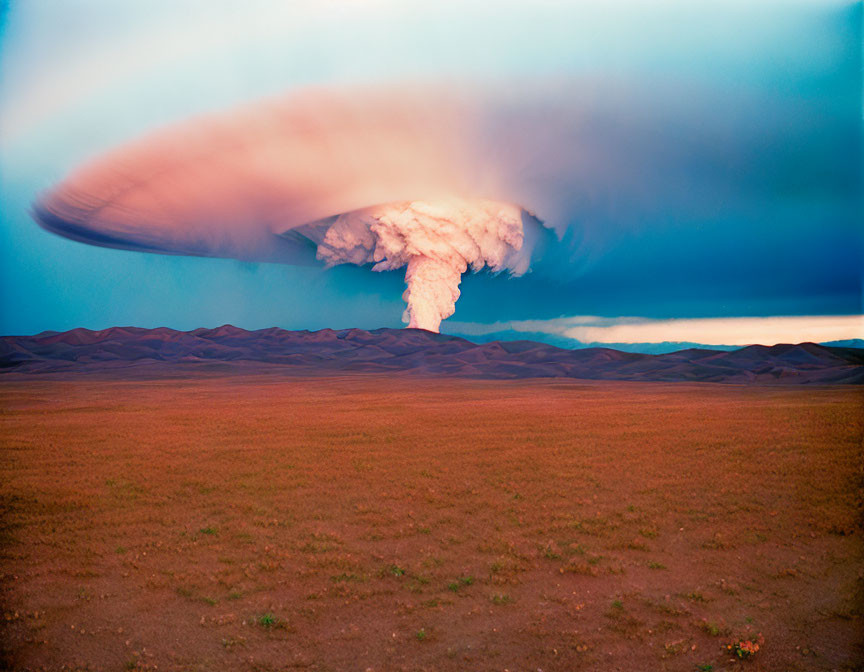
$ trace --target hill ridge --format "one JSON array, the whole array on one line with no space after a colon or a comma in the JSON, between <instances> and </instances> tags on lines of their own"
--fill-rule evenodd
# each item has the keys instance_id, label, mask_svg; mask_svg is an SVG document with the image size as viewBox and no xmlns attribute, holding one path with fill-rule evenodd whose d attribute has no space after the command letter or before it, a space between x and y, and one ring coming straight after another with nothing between
<instances>
[{"instance_id":1,"label":"hill ridge","mask_svg":"<svg viewBox=\"0 0 864 672\"><path fill-rule=\"evenodd\" d=\"M462 337L413 329L331 329L291 331L275 327L250 331L228 324L217 327L181 331L168 328L112 327L101 330L78 328L63 332L45 332L32 336L0 336L0 372L24 374L137 370L145 368L155 374L180 365L229 365L236 369L265 366L287 373L381 372L498 379L553 377L611 380L684 381L739 383L864 384L864 349L808 343L747 346L734 351L692 347L665 354L631 353L601 346L572 350L530 340L476 343Z\"/></svg>"}]
</instances>

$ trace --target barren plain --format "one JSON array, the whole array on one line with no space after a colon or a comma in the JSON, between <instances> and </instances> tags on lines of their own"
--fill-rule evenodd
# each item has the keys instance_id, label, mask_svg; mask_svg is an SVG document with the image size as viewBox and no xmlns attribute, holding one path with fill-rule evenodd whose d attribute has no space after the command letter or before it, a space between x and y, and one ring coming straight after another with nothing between
<instances>
[{"instance_id":1,"label":"barren plain","mask_svg":"<svg viewBox=\"0 0 864 672\"><path fill-rule=\"evenodd\" d=\"M365 375L310 377L214 375L123 381L88 375L5 377L0 391L2 664L12 670L327 670L558 671L591 670L862 670L862 447L864 388L788 387L539 380L486 381ZM765 642L752 659L740 661L727 646L761 635Z\"/></svg>"}]
</instances>

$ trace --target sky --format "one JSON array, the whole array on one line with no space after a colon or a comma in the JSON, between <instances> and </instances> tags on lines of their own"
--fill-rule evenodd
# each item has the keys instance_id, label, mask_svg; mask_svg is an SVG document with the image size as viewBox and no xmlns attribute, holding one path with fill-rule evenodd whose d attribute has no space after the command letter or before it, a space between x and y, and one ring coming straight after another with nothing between
<instances>
[{"instance_id":1,"label":"sky","mask_svg":"<svg viewBox=\"0 0 864 672\"><path fill-rule=\"evenodd\" d=\"M505 127L515 140L501 144L498 161L509 162L522 130L554 129L541 185L557 204L552 225L558 237L531 260L531 271L517 278L483 272L464 276L455 315L441 330L470 336L495 333L602 343L691 342L727 345L855 338L864 335L862 312L862 5L848 2L513 2L263 1L236 2L79 0L78 2L8 2L0 26L0 335L127 325L186 329L230 323L249 329L277 326L290 329L402 327L404 272L352 267L292 266L98 248L51 235L34 224L30 211L39 196L88 159L165 125L315 86L342 89L467 86L507 91L514 104L486 116L492 148Z\"/></svg>"}]
</instances>

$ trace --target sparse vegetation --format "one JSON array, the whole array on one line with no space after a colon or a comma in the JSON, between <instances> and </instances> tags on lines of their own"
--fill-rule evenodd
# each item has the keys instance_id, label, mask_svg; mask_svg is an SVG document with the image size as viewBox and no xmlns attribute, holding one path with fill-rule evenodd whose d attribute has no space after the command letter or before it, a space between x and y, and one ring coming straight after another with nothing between
<instances>
[{"instance_id":1,"label":"sparse vegetation","mask_svg":"<svg viewBox=\"0 0 864 672\"><path fill-rule=\"evenodd\" d=\"M271 613L270 612L259 615L256 620L259 625L266 628L273 627L276 623L276 617Z\"/></svg>"},{"instance_id":2,"label":"sparse vegetation","mask_svg":"<svg viewBox=\"0 0 864 672\"><path fill-rule=\"evenodd\" d=\"M698 623L698 627L711 636L715 637L721 635L726 635L730 634L729 628L722 624L704 619Z\"/></svg>"},{"instance_id":3,"label":"sparse vegetation","mask_svg":"<svg viewBox=\"0 0 864 672\"><path fill-rule=\"evenodd\" d=\"M353 573L344 573L343 573L329 577L331 581L336 583L343 582L361 582L365 580L363 577Z\"/></svg>"},{"instance_id":4,"label":"sparse vegetation","mask_svg":"<svg viewBox=\"0 0 864 672\"><path fill-rule=\"evenodd\" d=\"M246 639L243 637L239 637L229 636L231 637L226 637L221 640L222 646L227 650L233 650L239 647L245 647L246 643Z\"/></svg>"},{"instance_id":5,"label":"sparse vegetation","mask_svg":"<svg viewBox=\"0 0 864 672\"><path fill-rule=\"evenodd\" d=\"M448 589L453 592L457 592L464 587L472 585L474 582L474 578L469 576L467 577L460 577L455 581L448 584Z\"/></svg>"},{"instance_id":6,"label":"sparse vegetation","mask_svg":"<svg viewBox=\"0 0 864 672\"><path fill-rule=\"evenodd\" d=\"M703 593L697 591L693 591L686 594L685 597L689 600L695 602L699 602L703 603L708 601L708 598L705 597Z\"/></svg>"},{"instance_id":7,"label":"sparse vegetation","mask_svg":"<svg viewBox=\"0 0 864 672\"><path fill-rule=\"evenodd\" d=\"M761 633L757 635L746 637L741 637L735 640L727 646L728 650L739 659L749 659L755 657L759 650L764 644L764 638Z\"/></svg>"},{"instance_id":8,"label":"sparse vegetation","mask_svg":"<svg viewBox=\"0 0 864 672\"><path fill-rule=\"evenodd\" d=\"M192 381L4 380L0 392L2 439L8 456L0 482L4 522L0 546L6 583L0 634L6 648L33 669L108 669L169 670L219 658L220 669L278 670L290 666L365 670L364 651L388 651L387 670L419 664L445 672L467 669L718 669L740 654L727 646L735 633L744 667L747 640L759 647L755 663L767 669L853 669L852 644L860 616L854 595L825 593L825 585L855 586L858 573L855 485L863 424L860 390L587 383L576 381L385 381L366 374L355 379L200 378ZM157 629L185 643L172 660ZM794 639L812 630L825 642L814 644ZM763 647L756 636L757 623L774 646Z\"/></svg>"}]
</instances>

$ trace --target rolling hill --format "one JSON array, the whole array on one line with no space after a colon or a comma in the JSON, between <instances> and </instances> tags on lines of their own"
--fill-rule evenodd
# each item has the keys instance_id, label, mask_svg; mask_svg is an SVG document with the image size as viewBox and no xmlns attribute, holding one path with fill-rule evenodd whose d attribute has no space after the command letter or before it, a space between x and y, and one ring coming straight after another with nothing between
<instances>
[{"instance_id":1,"label":"rolling hill","mask_svg":"<svg viewBox=\"0 0 864 672\"><path fill-rule=\"evenodd\" d=\"M864 384L864 349L832 347L808 343L769 346L755 345L730 351L693 348L657 355L625 352L607 348L566 349L531 341L497 341L477 344L463 338L413 329L289 331L278 328L250 331L227 325L213 329L197 329L187 332L164 328L117 327L98 331L84 329L0 338L0 372L4 375L73 373L110 373L120 375L162 375L178 371L274 371L300 375L359 373L411 374L493 379L508 379L557 377L606 380L789 384Z\"/></svg>"}]
</instances>

